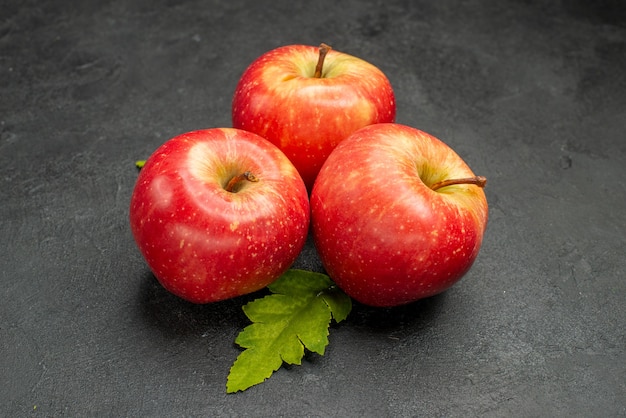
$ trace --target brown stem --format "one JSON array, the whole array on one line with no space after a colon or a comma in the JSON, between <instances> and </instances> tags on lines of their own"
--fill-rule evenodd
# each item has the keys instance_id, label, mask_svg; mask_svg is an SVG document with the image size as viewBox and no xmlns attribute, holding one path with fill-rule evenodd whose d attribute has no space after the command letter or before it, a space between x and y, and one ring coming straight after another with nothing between
<instances>
[{"instance_id":1,"label":"brown stem","mask_svg":"<svg viewBox=\"0 0 626 418\"><path fill-rule=\"evenodd\" d=\"M487 181L486 177L482 176L475 176L475 177L456 179L451 179L440 181L430 186L430 188L434 191L447 186L459 184L468 184L475 185L482 188L485 187Z\"/></svg>"},{"instance_id":2,"label":"brown stem","mask_svg":"<svg viewBox=\"0 0 626 418\"><path fill-rule=\"evenodd\" d=\"M225 187L225 190L232 193L236 193L242 185L244 181L254 182L258 182L260 180L254 174L249 171L244 172L244 173L237 175L230 179L230 180Z\"/></svg>"},{"instance_id":3,"label":"brown stem","mask_svg":"<svg viewBox=\"0 0 626 418\"><path fill-rule=\"evenodd\" d=\"M324 61L326 56L328 53L332 48L332 47L324 43L322 43L319 48L319 56L317 64L315 69L314 78L321 78L322 74Z\"/></svg>"}]
</instances>

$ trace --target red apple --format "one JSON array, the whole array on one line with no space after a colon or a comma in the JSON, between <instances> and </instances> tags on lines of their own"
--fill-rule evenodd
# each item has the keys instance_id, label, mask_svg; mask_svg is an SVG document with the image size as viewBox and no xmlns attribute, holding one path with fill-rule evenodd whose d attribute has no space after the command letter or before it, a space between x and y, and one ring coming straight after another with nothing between
<instances>
[{"instance_id":1,"label":"red apple","mask_svg":"<svg viewBox=\"0 0 626 418\"><path fill-rule=\"evenodd\" d=\"M309 191L323 163L335 146L357 129L374 123L394 122L396 113L395 97L390 82L381 70L368 62L350 55L332 50L323 43L321 47L298 45L283 46L268 52L256 59L244 72L236 88L232 104L232 121L234 127L254 132L274 143L288 156L300 173Z\"/></svg>"},{"instance_id":2,"label":"red apple","mask_svg":"<svg viewBox=\"0 0 626 418\"><path fill-rule=\"evenodd\" d=\"M479 252L488 218L488 205L482 188L487 180L483 177L475 176L465 162L447 145L425 132L399 124L377 124L360 129L337 146L321 169L311 194L312 228L314 241L328 275L350 296L363 304L387 307L401 305L442 292L459 280L470 268Z\"/></svg>"},{"instance_id":3,"label":"red apple","mask_svg":"<svg viewBox=\"0 0 626 418\"><path fill-rule=\"evenodd\" d=\"M294 166L278 148L259 136L242 130L216 128L185 133L166 142L152 154L139 174L130 205L130 227L140 251L158 280L166 289L182 298L195 303L208 303L247 294L267 286L289 268L299 254L306 240L310 216L307 191L302 180Z\"/></svg>"}]
</instances>

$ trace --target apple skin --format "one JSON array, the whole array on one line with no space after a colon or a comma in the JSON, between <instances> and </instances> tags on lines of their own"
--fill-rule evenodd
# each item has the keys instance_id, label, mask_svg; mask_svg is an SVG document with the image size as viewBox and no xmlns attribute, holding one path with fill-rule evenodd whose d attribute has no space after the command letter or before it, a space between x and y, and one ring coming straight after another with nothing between
<instances>
[{"instance_id":1,"label":"apple skin","mask_svg":"<svg viewBox=\"0 0 626 418\"><path fill-rule=\"evenodd\" d=\"M434 191L429 186L441 180L475 177L469 167L451 148L436 138L422 131L401 124L377 124L360 129L336 147L320 171L311 194L312 230L315 244L327 273L341 289L354 299L366 305L382 307L398 306L443 292L459 280L470 268L479 252L488 218L488 205L483 189L475 185L451 185Z\"/></svg>"},{"instance_id":2,"label":"apple skin","mask_svg":"<svg viewBox=\"0 0 626 418\"><path fill-rule=\"evenodd\" d=\"M333 50L329 51L325 58L321 77L315 79L314 75L319 55L319 47L304 45L288 45L271 50L258 58L245 70L237 85L232 102L232 119L233 127L251 131L269 140L281 149L295 165L310 191L321 166L336 145L356 130L370 124L395 121L396 105L393 89L385 74L375 66L359 58Z\"/></svg>"},{"instance_id":3,"label":"apple skin","mask_svg":"<svg viewBox=\"0 0 626 418\"><path fill-rule=\"evenodd\" d=\"M253 292L270 284L289 268L301 251L308 233L310 214L307 190L295 167L279 149L264 139L250 132L228 128L216 128L190 132L174 137L159 147L150 157L140 172L131 198L130 209L130 226L139 249L158 281L170 292L192 303L205 303L219 301ZM259 180L255 182L242 179L240 189L229 192L225 188L231 178L248 170Z\"/></svg>"}]
</instances>

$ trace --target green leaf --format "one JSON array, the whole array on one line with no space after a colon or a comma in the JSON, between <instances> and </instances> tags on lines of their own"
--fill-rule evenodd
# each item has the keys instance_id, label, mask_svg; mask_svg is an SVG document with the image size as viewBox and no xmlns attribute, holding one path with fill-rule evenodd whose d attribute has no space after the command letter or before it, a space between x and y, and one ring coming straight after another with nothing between
<instances>
[{"instance_id":1,"label":"green leaf","mask_svg":"<svg viewBox=\"0 0 626 418\"><path fill-rule=\"evenodd\" d=\"M321 296L332 312L333 318L336 322L340 322L346 319L350 312L352 307L351 301L349 297L334 284L326 290Z\"/></svg>"},{"instance_id":2,"label":"green leaf","mask_svg":"<svg viewBox=\"0 0 626 418\"><path fill-rule=\"evenodd\" d=\"M135 162L135 165L137 169L142 169L146 162L146 160L139 160Z\"/></svg>"},{"instance_id":3,"label":"green leaf","mask_svg":"<svg viewBox=\"0 0 626 418\"><path fill-rule=\"evenodd\" d=\"M284 363L300 365L305 349L323 355L328 344L329 326L332 318L339 322L347 318L352 306L351 299L336 286L327 275L302 270L290 269L268 288L272 294L246 304L243 308L245 314L253 323L240 332L235 341L239 345L245 349L238 357L231 368L226 385L228 393L242 391L267 379Z\"/></svg>"}]
</instances>

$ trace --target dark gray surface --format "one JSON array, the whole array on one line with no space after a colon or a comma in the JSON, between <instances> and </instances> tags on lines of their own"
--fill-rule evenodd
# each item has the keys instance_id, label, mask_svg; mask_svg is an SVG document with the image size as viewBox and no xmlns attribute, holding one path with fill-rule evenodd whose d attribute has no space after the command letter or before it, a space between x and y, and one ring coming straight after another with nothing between
<instances>
[{"instance_id":1,"label":"dark gray surface","mask_svg":"<svg viewBox=\"0 0 626 418\"><path fill-rule=\"evenodd\" d=\"M142 1L78 2L9 0L0 6L0 416L561 416L626 416L626 9L621 1L325 1L299 2ZM246 298L205 306L193 306L165 293L150 273L133 243L127 221L128 203L137 173L133 164L173 135L200 128L230 125L230 100L239 76L252 60L269 49L289 43L318 44L322 41L376 64L387 74L397 92L398 121L428 131L450 144L476 172L489 178L490 221L481 254L468 276L445 294L398 309L381 310L356 305L349 319L332 330L326 356L308 355L302 366L281 369L267 382L237 395L225 395L226 375L239 351L232 341L247 322L240 308ZM310 241L296 267L322 269Z\"/></svg>"}]
</instances>

